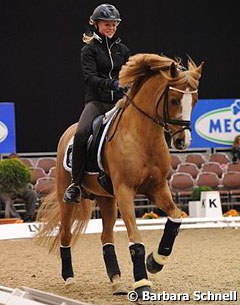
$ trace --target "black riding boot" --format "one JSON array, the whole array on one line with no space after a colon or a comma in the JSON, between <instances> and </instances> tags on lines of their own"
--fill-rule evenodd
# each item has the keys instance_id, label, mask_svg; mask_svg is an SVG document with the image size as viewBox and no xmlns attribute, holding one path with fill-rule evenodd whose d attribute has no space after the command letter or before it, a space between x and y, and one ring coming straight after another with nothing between
<instances>
[{"instance_id":1,"label":"black riding boot","mask_svg":"<svg viewBox=\"0 0 240 305\"><path fill-rule=\"evenodd\" d=\"M75 203L80 203L82 195L81 188L80 186L83 178L84 173L84 169L86 162L86 147L85 143L80 142L77 136L75 135L74 139L72 157L72 179L71 183L66 190L64 194L63 200L64 202Z\"/></svg>"}]
</instances>

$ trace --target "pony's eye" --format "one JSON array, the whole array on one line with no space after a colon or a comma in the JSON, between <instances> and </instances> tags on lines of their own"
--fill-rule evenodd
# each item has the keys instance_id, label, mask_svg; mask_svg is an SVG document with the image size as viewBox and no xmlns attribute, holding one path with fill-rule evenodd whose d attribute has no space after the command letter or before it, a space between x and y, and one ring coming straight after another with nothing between
<instances>
[{"instance_id":1,"label":"pony's eye","mask_svg":"<svg viewBox=\"0 0 240 305\"><path fill-rule=\"evenodd\" d=\"M181 103L180 100L176 99L172 99L171 102L172 106L180 106Z\"/></svg>"}]
</instances>

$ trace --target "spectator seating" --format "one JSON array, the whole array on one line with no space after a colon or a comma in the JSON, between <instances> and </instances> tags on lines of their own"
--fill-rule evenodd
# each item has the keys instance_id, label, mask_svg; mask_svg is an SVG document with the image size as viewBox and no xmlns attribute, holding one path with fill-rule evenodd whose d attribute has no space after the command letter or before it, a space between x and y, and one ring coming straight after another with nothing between
<instances>
[{"instance_id":1,"label":"spectator seating","mask_svg":"<svg viewBox=\"0 0 240 305\"><path fill-rule=\"evenodd\" d=\"M185 204L186 203L190 200L193 188L195 186L195 182L193 178L189 173L180 172L177 172L173 173L169 181L169 185L174 199L177 203L181 204Z\"/></svg>"},{"instance_id":2,"label":"spectator seating","mask_svg":"<svg viewBox=\"0 0 240 305\"><path fill-rule=\"evenodd\" d=\"M201 172L197 175L196 180L196 184L198 187L203 186L208 186L214 189L218 189L220 187L221 183L221 181L217 174L213 172L209 172L205 171L206 172Z\"/></svg>"},{"instance_id":3,"label":"spectator seating","mask_svg":"<svg viewBox=\"0 0 240 305\"><path fill-rule=\"evenodd\" d=\"M234 171L228 171L223 174L222 181L222 188L223 188L220 194L224 192L226 197L227 195L228 197L228 202L240 202L240 172Z\"/></svg>"},{"instance_id":4,"label":"spectator seating","mask_svg":"<svg viewBox=\"0 0 240 305\"><path fill-rule=\"evenodd\" d=\"M20 158L20 161L24 163L27 167L34 167L34 164L31 158Z\"/></svg>"},{"instance_id":5,"label":"spectator seating","mask_svg":"<svg viewBox=\"0 0 240 305\"><path fill-rule=\"evenodd\" d=\"M188 154L185 159L185 162L192 163L196 164L199 169L201 168L202 164L204 164L206 162L206 158L200 153L190 153L192 154Z\"/></svg>"},{"instance_id":6,"label":"spectator seating","mask_svg":"<svg viewBox=\"0 0 240 305\"><path fill-rule=\"evenodd\" d=\"M214 153L209 156L209 160L207 161L212 162L216 162L220 164L226 164L230 162L230 159L226 153L218 152L216 153Z\"/></svg>"},{"instance_id":7,"label":"spectator seating","mask_svg":"<svg viewBox=\"0 0 240 305\"><path fill-rule=\"evenodd\" d=\"M228 163L226 169L227 173L229 171L236 171L240 172L240 163L234 163L230 162L232 163Z\"/></svg>"},{"instance_id":8,"label":"spectator seating","mask_svg":"<svg viewBox=\"0 0 240 305\"><path fill-rule=\"evenodd\" d=\"M185 162L178 164L176 171L177 172L181 172L188 173L195 179L197 176L200 170L199 169L196 164L192 163Z\"/></svg>"},{"instance_id":9,"label":"spectator seating","mask_svg":"<svg viewBox=\"0 0 240 305\"><path fill-rule=\"evenodd\" d=\"M171 167L167 178L174 200L178 204L183 205L187 203L191 198L192 191L195 186L209 186L220 193L222 203L225 205L240 203L240 184L239 180L240 170L240 163L232 163L229 156L225 153L218 153L220 152L211 154L208 159L203 153L190 153L185 156L174 153L171 153ZM56 158L44 157L38 158L35 163L31 158L22 157L20 160L31 169L31 182L38 193L41 203L41 198L47 195L54 187L56 175ZM152 211L153 209L149 200L136 197L137 208L143 205L145 205L138 210L141 215L143 211L148 211L150 205ZM22 209L23 202L17 201L16 204L19 205L19 209Z\"/></svg>"},{"instance_id":10,"label":"spectator seating","mask_svg":"<svg viewBox=\"0 0 240 305\"><path fill-rule=\"evenodd\" d=\"M177 155L175 154L171 154L171 166L173 170L176 170L178 165L178 164L182 163L182 162L181 158Z\"/></svg>"},{"instance_id":11,"label":"spectator seating","mask_svg":"<svg viewBox=\"0 0 240 305\"><path fill-rule=\"evenodd\" d=\"M217 174L219 178L221 178L224 171L220 164L217 162L207 162L202 165L201 172L205 172L205 171L209 172L213 172Z\"/></svg>"},{"instance_id":12,"label":"spectator seating","mask_svg":"<svg viewBox=\"0 0 240 305\"><path fill-rule=\"evenodd\" d=\"M55 178L46 176L47 177L41 177L37 179L35 186L35 190L38 194L40 198L42 198L49 194L53 189L55 185Z\"/></svg>"},{"instance_id":13,"label":"spectator seating","mask_svg":"<svg viewBox=\"0 0 240 305\"><path fill-rule=\"evenodd\" d=\"M46 177L47 175L43 168L39 167L32 167L30 168L31 172L31 182L34 186L38 178Z\"/></svg>"},{"instance_id":14,"label":"spectator seating","mask_svg":"<svg viewBox=\"0 0 240 305\"><path fill-rule=\"evenodd\" d=\"M51 167L57 166L56 165L56 158L44 157L40 158L39 158L36 163L36 167L40 167L46 172L44 173L48 173Z\"/></svg>"}]
</instances>

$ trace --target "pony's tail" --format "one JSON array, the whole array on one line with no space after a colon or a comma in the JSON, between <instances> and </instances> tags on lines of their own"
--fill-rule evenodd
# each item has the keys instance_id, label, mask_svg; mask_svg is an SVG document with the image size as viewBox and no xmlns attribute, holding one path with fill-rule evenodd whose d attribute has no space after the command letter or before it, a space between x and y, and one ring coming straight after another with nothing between
<instances>
[{"instance_id":1,"label":"pony's tail","mask_svg":"<svg viewBox=\"0 0 240 305\"><path fill-rule=\"evenodd\" d=\"M67 203L60 203L57 199L57 193L54 189L50 194L45 197L38 210L37 216L36 220L41 223L40 228L38 232L35 236L36 242L39 245L47 246L49 248L49 252L53 252L57 250L60 245L61 229L61 214L66 215L63 217L67 217L71 218L71 246L74 246L81 234L85 232L88 222L91 217L92 209L92 203L88 200L82 199L81 203L76 205ZM71 213L66 213L68 209Z\"/></svg>"}]
</instances>

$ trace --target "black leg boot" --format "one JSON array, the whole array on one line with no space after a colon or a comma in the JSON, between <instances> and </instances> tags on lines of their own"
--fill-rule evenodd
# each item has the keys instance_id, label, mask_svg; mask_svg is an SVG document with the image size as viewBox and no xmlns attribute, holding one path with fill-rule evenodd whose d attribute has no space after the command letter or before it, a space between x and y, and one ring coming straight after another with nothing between
<instances>
[{"instance_id":1,"label":"black leg boot","mask_svg":"<svg viewBox=\"0 0 240 305\"><path fill-rule=\"evenodd\" d=\"M64 202L73 203L80 203L82 195L81 189L80 185L83 178L84 173L84 169L86 162L86 148L85 144L80 142L75 135L74 140L73 146L72 161L72 181L70 185L69 185L64 194L63 200Z\"/></svg>"}]
</instances>

